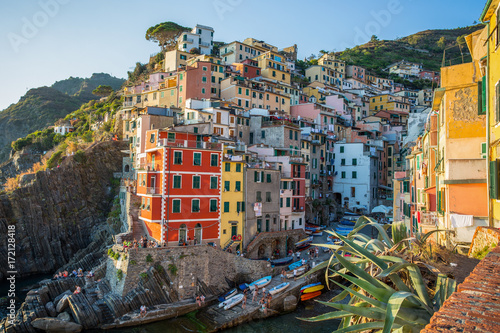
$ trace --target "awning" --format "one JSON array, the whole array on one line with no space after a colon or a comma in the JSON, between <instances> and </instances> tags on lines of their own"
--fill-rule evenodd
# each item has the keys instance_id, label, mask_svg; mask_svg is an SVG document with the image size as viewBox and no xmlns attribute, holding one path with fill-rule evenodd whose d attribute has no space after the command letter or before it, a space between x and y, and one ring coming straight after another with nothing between
<instances>
[{"instance_id":1,"label":"awning","mask_svg":"<svg viewBox=\"0 0 500 333\"><path fill-rule=\"evenodd\" d=\"M378 185L378 188L384 189L386 190L393 191L393 188L391 187L386 186L382 185Z\"/></svg>"}]
</instances>

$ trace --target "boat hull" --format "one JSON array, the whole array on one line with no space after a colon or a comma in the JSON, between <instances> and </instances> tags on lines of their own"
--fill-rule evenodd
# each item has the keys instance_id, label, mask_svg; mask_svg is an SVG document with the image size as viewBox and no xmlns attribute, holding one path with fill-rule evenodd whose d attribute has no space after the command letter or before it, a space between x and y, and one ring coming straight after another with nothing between
<instances>
[{"instance_id":1,"label":"boat hull","mask_svg":"<svg viewBox=\"0 0 500 333\"><path fill-rule=\"evenodd\" d=\"M313 286L308 288L303 291L304 294L316 292L321 290L324 289L324 285L316 285L318 286Z\"/></svg>"},{"instance_id":2,"label":"boat hull","mask_svg":"<svg viewBox=\"0 0 500 333\"><path fill-rule=\"evenodd\" d=\"M304 301L312 299L321 295L321 291L317 291L315 292L306 294L302 294L301 297L301 301Z\"/></svg>"}]
</instances>

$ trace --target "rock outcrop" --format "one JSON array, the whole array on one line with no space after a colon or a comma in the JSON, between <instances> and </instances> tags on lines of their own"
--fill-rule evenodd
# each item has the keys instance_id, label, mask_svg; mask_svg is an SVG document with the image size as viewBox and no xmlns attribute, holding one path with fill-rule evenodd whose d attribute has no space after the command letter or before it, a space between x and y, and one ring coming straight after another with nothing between
<instances>
[{"instance_id":1,"label":"rock outcrop","mask_svg":"<svg viewBox=\"0 0 500 333\"><path fill-rule=\"evenodd\" d=\"M88 269L97 263L102 256L102 251L97 259L93 254L111 239L105 221L114 194L113 181L113 172L120 171L123 154L119 151L125 147L122 142L101 142L86 150L85 159L78 162L72 157L66 158L59 168L37 173L31 185L17 189L11 193L0 195L0 234L7 235L8 225L15 225L16 260L15 265L19 277L35 274L52 272L66 264L76 255L78 260L73 264L83 266ZM7 263L7 241L0 244L0 260ZM4 278L8 265L0 265L0 280Z\"/></svg>"}]
</instances>

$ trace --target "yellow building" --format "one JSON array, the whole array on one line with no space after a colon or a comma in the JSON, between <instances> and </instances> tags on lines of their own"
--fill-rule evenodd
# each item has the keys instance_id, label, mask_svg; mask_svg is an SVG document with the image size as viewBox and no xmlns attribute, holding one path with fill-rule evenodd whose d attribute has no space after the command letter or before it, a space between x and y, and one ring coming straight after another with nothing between
<instances>
[{"instance_id":1,"label":"yellow building","mask_svg":"<svg viewBox=\"0 0 500 333\"><path fill-rule=\"evenodd\" d=\"M244 165L245 159L243 155L234 155L234 150L229 147L224 150L222 173L221 196L221 208L220 244L223 249L231 247L234 250L241 249L240 245L244 241L242 238L244 234L245 211L244 170Z\"/></svg>"},{"instance_id":2,"label":"yellow building","mask_svg":"<svg viewBox=\"0 0 500 333\"><path fill-rule=\"evenodd\" d=\"M315 81L323 83L328 85L341 87L343 82L344 74L337 71L328 67L317 65L310 67L306 69L305 74L306 78L308 78L310 82L315 82Z\"/></svg>"},{"instance_id":3,"label":"yellow building","mask_svg":"<svg viewBox=\"0 0 500 333\"><path fill-rule=\"evenodd\" d=\"M488 166L488 173L489 203L488 207L489 219L489 226L494 227L500 227L500 196L499 192L500 150L500 48L499 12L500 0L488 0L479 20L487 25L480 34L473 34L466 39L474 59L479 58L479 54L486 53L486 57L479 59L479 90L480 94L479 112L487 115L487 126L488 128L486 141L488 146L482 151L489 161Z\"/></svg>"},{"instance_id":4,"label":"yellow building","mask_svg":"<svg viewBox=\"0 0 500 333\"><path fill-rule=\"evenodd\" d=\"M318 64L321 66L326 67L342 74L342 78L346 72L345 62L341 60L336 59L336 57L327 53L328 54L323 54L323 56L318 59Z\"/></svg>"},{"instance_id":5,"label":"yellow building","mask_svg":"<svg viewBox=\"0 0 500 333\"><path fill-rule=\"evenodd\" d=\"M167 72L176 71L179 67L180 66L186 66L187 62L189 58L193 57L193 55L187 52L181 51L176 49L176 50L169 51L165 52L165 56L163 64L164 64L164 68L165 72Z\"/></svg>"},{"instance_id":6,"label":"yellow building","mask_svg":"<svg viewBox=\"0 0 500 333\"><path fill-rule=\"evenodd\" d=\"M170 107L172 106L177 107L178 96L177 89L178 89L177 84L177 76L173 76L165 79L165 81L160 83L159 88L159 106L164 107Z\"/></svg>"},{"instance_id":7,"label":"yellow building","mask_svg":"<svg viewBox=\"0 0 500 333\"><path fill-rule=\"evenodd\" d=\"M284 56L276 52L270 51L262 54L254 58L252 58L258 62L258 67L260 67L262 76L269 79L289 84L291 83L291 77L289 71L286 66Z\"/></svg>"},{"instance_id":8,"label":"yellow building","mask_svg":"<svg viewBox=\"0 0 500 333\"><path fill-rule=\"evenodd\" d=\"M395 96L391 94L381 94L383 95L378 95L370 98L370 114L373 114L379 111L384 110L390 110L397 111L410 112L410 104L406 102L403 98L399 96Z\"/></svg>"}]
</instances>

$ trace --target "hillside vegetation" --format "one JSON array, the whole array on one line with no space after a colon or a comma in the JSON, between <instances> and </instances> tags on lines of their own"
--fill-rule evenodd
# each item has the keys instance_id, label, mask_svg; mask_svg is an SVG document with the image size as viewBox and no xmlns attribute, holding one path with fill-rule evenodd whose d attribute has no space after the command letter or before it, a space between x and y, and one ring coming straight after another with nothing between
<instances>
[{"instance_id":1,"label":"hillside vegetation","mask_svg":"<svg viewBox=\"0 0 500 333\"><path fill-rule=\"evenodd\" d=\"M115 90L120 88L124 80L113 77L108 74L101 73L99 74L93 74L91 78L71 78L54 83L51 87L42 87L29 90L25 95L20 98L19 102L12 104L6 109L0 112L0 131L2 134L0 137L0 163L6 161L9 157L12 142L33 132L41 130L54 124L58 119L63 118L73 111L79 109L82 104L100 98L92 94L92 91L100 85L109 85Z\"/></svg>"},{"instance_id":2,"label":"hillside vegetation","mask_svg":"<svg viewBox=\"0 0 500 333\"><path fill-rule=\"evenodd\" d=\"M443 53L446 51L445 55L446 65L462 63L462 54L465 61L470 61L470 55L464 41L463 37L485 27L481 24L467 27L454 29L432 30L427 30L405 37L397 39L393 41L385 40L378 40L374 38L368 43L336 53L339 58L345 61L349 64L355 64L366 68L377 75L384 76L389 74L382 70L393 63L403 59L411 62L422 63L424 68L430 70L439 71L443 61Z\"/></svg>"}]
</instances>

